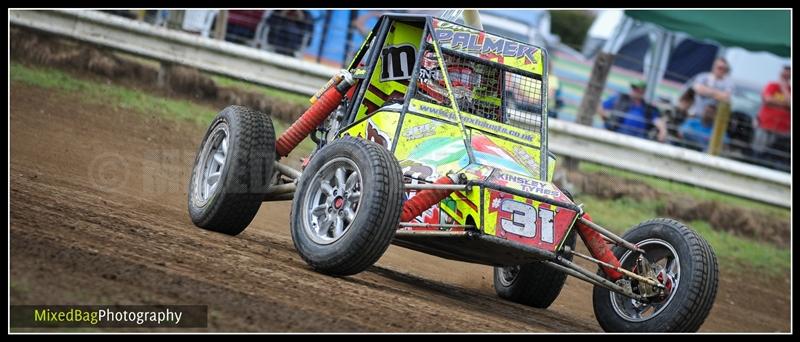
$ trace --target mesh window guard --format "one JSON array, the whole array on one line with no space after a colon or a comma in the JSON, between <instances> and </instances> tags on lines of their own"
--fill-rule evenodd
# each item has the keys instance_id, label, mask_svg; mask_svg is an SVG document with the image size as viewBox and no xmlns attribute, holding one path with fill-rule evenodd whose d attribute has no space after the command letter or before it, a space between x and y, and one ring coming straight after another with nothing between
<instances>
[{"instance_id":1,"label":"mesh window guard","mask_svg":"<svg viewBox=\"0 0 800 342\"><path fill-rule=\"evenodd\" d=\"M449 53L445 51L443 55L449 79L453 88L453 95L461 112L535 131L540 131L542 122L542 81L534 78L502 70L498 66ZM429 46L424 54L414 98L443 106L451 106L444 79L433 51Z\"/></svg>"}]
</instances>

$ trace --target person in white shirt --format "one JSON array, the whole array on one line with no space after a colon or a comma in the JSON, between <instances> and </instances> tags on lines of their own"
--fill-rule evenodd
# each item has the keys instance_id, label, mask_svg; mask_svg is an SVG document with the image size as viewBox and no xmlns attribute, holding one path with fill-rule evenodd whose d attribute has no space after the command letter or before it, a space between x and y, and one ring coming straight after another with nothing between
<instances>
[{"instance_id":1,"label":"person in white shirt","mask_svg":"<svg viewBox=\"0 0 800 342\"><path fill-rule=\"evenodd\" d=\"M730 66L726 59L720 57L715 60L713 64L712 71L699 74L693 83L692 88L695 93L694 103L688 112L689 116L696 117L700 117L707 106L712 105L716 106L719 101L730 101L730 97L733 91L734 85L729 76L730 70Z\"/></svg>"}]
</instances>

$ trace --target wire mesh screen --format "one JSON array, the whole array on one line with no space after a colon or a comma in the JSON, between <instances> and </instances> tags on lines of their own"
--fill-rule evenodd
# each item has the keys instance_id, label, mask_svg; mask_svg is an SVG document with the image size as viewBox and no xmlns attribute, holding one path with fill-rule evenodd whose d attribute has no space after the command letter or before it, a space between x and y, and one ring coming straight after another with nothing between
<instances>
[{"instance_id":1,"label":"wire mesh screen","mask_svg":"<svg viewBox=\"0 0 800 342\"><path fill-rule=\"evenodd\" d=\"M448 78L451 84L455 101L460 112L470 114L527 129L540 131L542 119L542 81L537 79L502 70L496 65L444 52L443 56ZM432 50L428 48L423 56L422 66L420 70L415 98L421 100L445 106L450 106L450 100L440 67Z\"/></svg>"},{"instance_id":2,"label":"wire mesh screen","mask_svg":"<svg viewBox=\"0 0 800 342\"><path fill-rule=\"evenodd\" d=\"M540 131L542 126L543 106L543 100L542 91L543 86L542 81L534 78L505 71L505 104L506 122L511 125L533 130Z\"/></svg>"}]
</instances>

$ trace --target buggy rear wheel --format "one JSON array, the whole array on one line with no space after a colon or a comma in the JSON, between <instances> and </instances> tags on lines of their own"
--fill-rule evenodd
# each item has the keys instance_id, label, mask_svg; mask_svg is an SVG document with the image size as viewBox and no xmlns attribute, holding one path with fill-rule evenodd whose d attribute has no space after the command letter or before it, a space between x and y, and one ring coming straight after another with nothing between
<instances>
[{"instance_id":1,"label":"buggy rear wheel","mask_svg":"<svg viewBox=\"0 0 800 342\"><path fill-rule=\"evenodd\" d=\"M566 274L541 263L533 263L529 264L504 267L494 267L494 288L499 297L518 303L538 308L547 308L557 299L566 280ZM576 246L576 233L573 228L564 244L574 250ZM565 189L560 189L572 201L574 197ZM568 260L572 261L572 254L561 256Z\"/></svg>"},{"instance_id":2,"label":"buggy rear wheel","mask_svg":"<svg viewBox=\"0 0 800 342\"><path fill-rule=\"evenodd\" d=\"M504 267L494 267L494 288L499 297L521 304L538 308L547 308L556 300L560 293L566 280L567 275L540 262ZM576 242L576 235L573 230L567 238L565 244L574 250ZM571 254L562 257L569 260L573 259Z\"/></svg>"},{"instance_id":3,"label":"buggy rear wheel","mask_svg":"<svg viewBox=\"0 0 800 342\"><path fill-rule=\"evenodd\" d=\"M274 129L270 118L266 114L240 106L229 106L222 110L214 119L207 131L198 151L190 180L188 195L188 208L191 220L197 227L230 235L237 235L247 227L258 211L266 193L272 175L275 159L275 142Z\"/></svg>"}]
</instances>

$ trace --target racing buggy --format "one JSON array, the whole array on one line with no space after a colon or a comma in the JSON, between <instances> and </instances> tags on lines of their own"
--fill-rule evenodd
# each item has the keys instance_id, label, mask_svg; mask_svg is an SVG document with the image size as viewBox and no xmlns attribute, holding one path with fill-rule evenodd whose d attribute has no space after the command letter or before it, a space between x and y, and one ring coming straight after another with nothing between
<instances>
[{"instance_id":1,"label":"racing buggy","mask_svg":"<svg viewBox=\"0 0 800 342\"><path fill-rule=\"evenodd\" d=\"M277 139L269 115L239 106L228 106L215 117L201 143L190 181L187 206L194 225L233 236L245 230L264 201L292 200L290 226L293 243L300 256L313 270L335 276L353 275L366 269L379 259L391 243L444 258L493 266L495 292L504 299L539 308L547 308L558 296L568 274L594 285L592 308L603 330L627 332L697 331L711 310L717 292L718 268L714 249L699 235L682 223L668 219L653 219L641 223L619 236L595 223L570 194L552 183L557 156L548 151L546 50L431 16L391 14L381 16L347 68L337 73L311 100L311 106ZM299 170L279 162L308 136L317 146ZM598 270L589 270L573 261L574 256L598 265ZM577 252L577 237L585 244L588 254Z\"/></svg>"}]
</instances>

